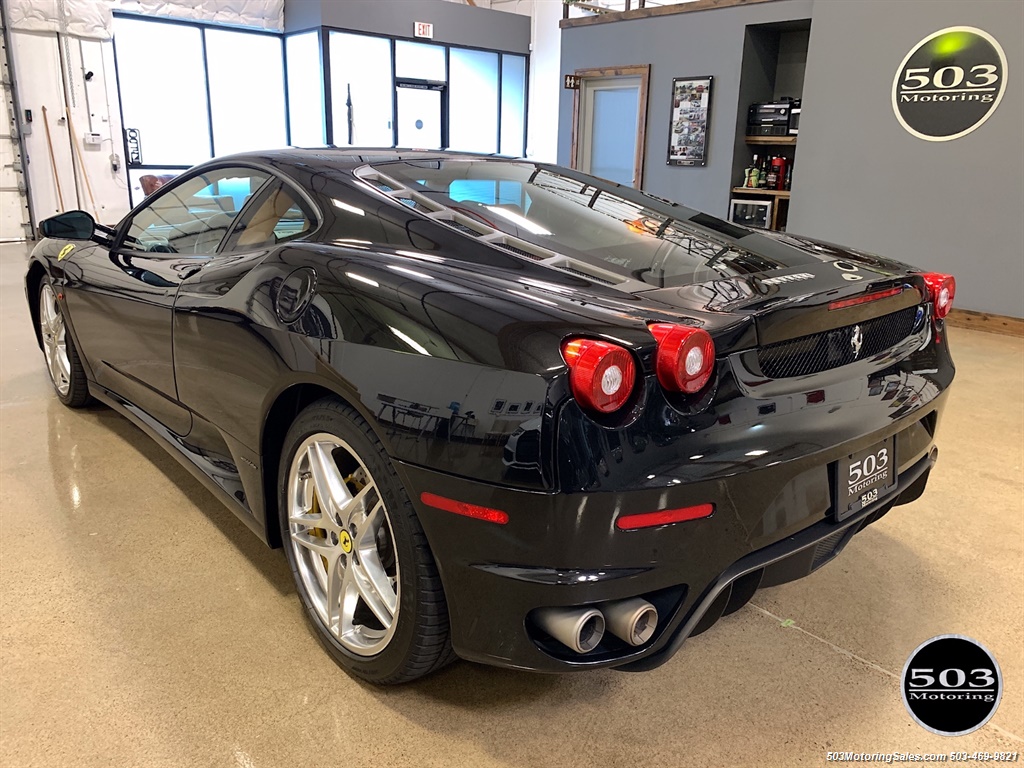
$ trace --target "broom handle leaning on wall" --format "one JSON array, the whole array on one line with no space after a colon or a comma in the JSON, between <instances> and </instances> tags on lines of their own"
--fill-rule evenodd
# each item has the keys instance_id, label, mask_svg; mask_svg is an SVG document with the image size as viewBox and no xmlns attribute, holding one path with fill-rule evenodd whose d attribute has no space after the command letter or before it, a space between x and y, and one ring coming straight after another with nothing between
<instances>
[{"instance_id":1,"label":"broom handle leaning on wall","mask_svg":"<svg viewBox=\"0 0 1024 768\"><path fill-rule=\"evenodd\" d=\"M42 111L47 142L51 167L56 187L61 212L64 212L64 205L60 183L54 156L52 141L47 114L47 108L42 105Z\"/></svg>"},{"instance_id":2,"label":"broom handle leaning on wall","mask_svg":"<svg viewBox=\"0 0 1024 768\"><path fill-rule=\"evenodd\" d=\"M75 131L70 110L66 108L65 110L67 117L69 130L72 136L74 148L81 166L83 176L92 207L95 219L99 220L98 211L91 187L88 173L78 136Z\"/></svg>"}]
</instances>

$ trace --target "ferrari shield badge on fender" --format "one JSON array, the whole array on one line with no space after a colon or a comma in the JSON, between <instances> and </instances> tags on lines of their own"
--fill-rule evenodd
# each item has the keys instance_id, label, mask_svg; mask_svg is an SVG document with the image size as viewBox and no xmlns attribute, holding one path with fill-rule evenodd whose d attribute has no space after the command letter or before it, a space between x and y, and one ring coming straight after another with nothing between
<instances>
[{"instance_id":1,"label":"ferrari shield badge on fender","mask_svg":"<svg viewBox=\"0 0 1024 768\"><path fill-rule=\"evenodd\" d=\"M59 251L58 257L58 261L64 260L72 251L76 246L73 244L68 244Z\"/></svg>"}]
</instances>

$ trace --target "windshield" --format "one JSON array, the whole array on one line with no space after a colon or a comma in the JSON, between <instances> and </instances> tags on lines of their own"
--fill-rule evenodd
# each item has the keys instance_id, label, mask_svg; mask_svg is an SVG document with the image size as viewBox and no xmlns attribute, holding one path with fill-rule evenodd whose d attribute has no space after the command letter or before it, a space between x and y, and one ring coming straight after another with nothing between
<instances>
[{"instance_id":1,"label":"windshield","mask_svg":"<svg viewBox=\"0 0 1024 768\"><path fill-rule=\"evenodd\" d=\"M655 198L631 190L621 195L615 185L592 177L561 174L556 168L538 166L530 163L489 160L444 159L376 164L373 169L444 207L470 217L489 227L558 253L657 287L675 286L779 268L786 265L748 251L733 242L750 231L687 209L680 209L679 219L665 213L666 205ZM399 198L405 204L416 207L414 199Z\"/></svg>"}]
</instances>

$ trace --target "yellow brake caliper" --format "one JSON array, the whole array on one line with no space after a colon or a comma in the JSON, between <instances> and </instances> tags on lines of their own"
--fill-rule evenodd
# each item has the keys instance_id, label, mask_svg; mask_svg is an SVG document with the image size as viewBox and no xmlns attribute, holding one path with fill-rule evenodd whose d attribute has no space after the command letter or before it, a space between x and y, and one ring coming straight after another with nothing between
<instances>
[{"instance_id":1,"label":"yellow brake caliper","mask_svg":"<svg viewBox=\"0 0 1024 768\"><path fill-rule=\"evenodd\" d=\"M343 479L353 496L365 487L365 482L361 477L363 473L360 469ZM312 502L309 514L318 514L320 511L320 504L315 488L312 495ZM327 531L321 528L310 528L309 534L327 541ZM320 556L326 572L328 568L328 563L326 557Z\"/></svg>"}]
</instances>

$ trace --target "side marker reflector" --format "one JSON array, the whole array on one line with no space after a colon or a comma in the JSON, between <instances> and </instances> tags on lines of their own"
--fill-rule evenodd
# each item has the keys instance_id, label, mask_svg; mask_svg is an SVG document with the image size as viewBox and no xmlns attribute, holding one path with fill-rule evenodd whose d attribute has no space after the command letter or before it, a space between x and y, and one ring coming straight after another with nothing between
<instances>
[{"instance_id":1,"label":"side marker reflector","mask_svg":"<svg viewBox=\"0 0 1024 768\"><path fill-rule=\"evenodd\" d=\"M665 510L654 512L620 516L616 521L616 527L621 530L632 530L652 527L710 517L714 511L714 505L709 503L689 507Z\"/></svg>"},{"instance_id":2,"label":"side marker reflector","mask_svg":"<svg viewBox=\"0 0 1024 768\"><path fill-rule=\"evenodd\" d=\"M509 518L508 514L502 511L471 504L425 492L421 494L421 502L428 506L452 513L501 525L507 524Z\"/></svg>"}]
</instances>

